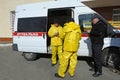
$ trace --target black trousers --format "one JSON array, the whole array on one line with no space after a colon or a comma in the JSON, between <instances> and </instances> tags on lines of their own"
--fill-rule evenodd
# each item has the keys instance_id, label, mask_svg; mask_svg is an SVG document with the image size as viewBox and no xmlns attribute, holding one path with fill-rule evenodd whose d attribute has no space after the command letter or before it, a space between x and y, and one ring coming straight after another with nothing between
<instances>
[{"instance_id":1,"label":"black trousers","mask_svg":"<svg viewBox=\"0 0 120 80\"><path fill-rule=\"evenodd\" d=\"M93 54L94 64L95 72L99 72L102 73L102 58L101 60L102 54L102 50L103 44L92 44L92 50Z\"/></svg>"}]
</instances>

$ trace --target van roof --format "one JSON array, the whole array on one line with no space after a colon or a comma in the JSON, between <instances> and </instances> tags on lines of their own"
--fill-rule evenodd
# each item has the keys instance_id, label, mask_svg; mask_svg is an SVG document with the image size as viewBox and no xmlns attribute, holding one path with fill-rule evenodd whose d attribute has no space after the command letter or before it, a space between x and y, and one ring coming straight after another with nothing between
<instances>
[{"instance_id":1,"label":"van roof","mask_svg":"<svg viewBox=\"0 0 120 80\"><path fill-rule=\"evenodd\" d=\"M59 8L65 8L69 7L82 6L84 7L85 5L84 4L77 0L56 0L58 1L53 1L41 2L29 4L25 4L23 5L17 6L16 11L25 10L25 9L29 10L38 9L46 9Z\"/></svg>"}]
</instances>

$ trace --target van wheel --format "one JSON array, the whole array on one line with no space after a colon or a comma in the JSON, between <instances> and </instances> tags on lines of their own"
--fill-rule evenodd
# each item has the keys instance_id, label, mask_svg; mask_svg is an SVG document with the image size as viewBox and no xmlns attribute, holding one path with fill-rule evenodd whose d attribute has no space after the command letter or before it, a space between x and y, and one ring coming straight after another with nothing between
<instances>
[{"instance_id":1,"label":"van wheel","mask_svg":"<svg viewBox=\"0 0 120 80\"><path fill-rule=\"evenodd\" d=\"M107 61L108 67L118 69L120 65L120 54L117 53L119 52L117 52L114 50L108 54L108 58Z\"/></svg>"},{"instance_id":2,"label":"van wheel","mask_svg":"<svg viewBox=\"0 0 120 80\"><path fill-rule=\"evenodd\" d=\"M23 53L23 57L28 61L33 61L37 59L37 53Z\"/></svg>"},{"instance_id":3,"label":"van wheel","mask_svg":"<svg viewBox=\"0 0 120 80\"><path fill-rule=\"evenodd\" d=\"M102 53L102 62L103 66L107 66L107 60L108 56L107 58L108 54L108 50L110 49L107 48L103 50Z\"/></svg>"},{"instance_id":4,"label":"van wheel","mask_svg":"<svg viewBox=\"0 0 120 80\"><path fill-rule=\"evenodd\" d=\"M115 47L109 47L111 48L107 48L103 50L102 57L102 61L103 65L111 68L118 68L120 65L120 59L119 48Z\"/></svg>"}]
</instances>

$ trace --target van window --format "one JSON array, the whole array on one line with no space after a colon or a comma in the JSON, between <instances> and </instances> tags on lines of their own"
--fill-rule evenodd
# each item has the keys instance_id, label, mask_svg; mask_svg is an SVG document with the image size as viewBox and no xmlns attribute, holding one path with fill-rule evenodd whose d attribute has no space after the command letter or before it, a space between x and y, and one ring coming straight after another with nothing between
<instances>
[{"instance_id":1,"label":"van window","mask_svg":"<svg viewBox=\"0 0 120 80\"><path fill-rule=\"evenodd\" d=\"M91 29L92 27L91 21L92 15L93 14L82 14L84 15L79 15L79 24L81 28L82 33L83 32L87 32L86 31Z\"/></svg>"},{"instance_id":2,"label":"van window","mask_svg":"<svg viewBox=\"0 0 120 80\"><path fill-rule=\"evenodd\" d=\"M45 17L35 17L33 18L19 18L18 21L18 32L45 32L46 30L46 26L47 18Z\"/></svg>"}]
</instances>

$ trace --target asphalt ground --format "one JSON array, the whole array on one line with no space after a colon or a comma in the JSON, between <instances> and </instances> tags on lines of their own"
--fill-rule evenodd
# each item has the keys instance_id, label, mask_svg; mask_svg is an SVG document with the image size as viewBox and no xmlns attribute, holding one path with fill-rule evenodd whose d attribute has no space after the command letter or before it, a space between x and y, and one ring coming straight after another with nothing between
<instances>
[{"instance_id":1,"label":"asphalt ground","mask_svg":"<svg viewBox=\"0 0 120 80\"><path fill-rule=\"evenodd\" d=\"M78 63L77 66L75 73L75 76L74 77L70 77L67 71L65 78L56 78L54 75L57 71L59 65L57 63L55 66L51 66L51 61L50 56L43 56L39 59L35 61L26 61L23 57L22 55L21 57L22 52L20 52L12 51L12 47L9 45L5 46L0 46L0 80L120 80L120 75L119 75L115 73L114 73L107 68L105 67L103 67L103 75L99 77L93 78L95 77L92 77L93 72L91 72L89 71L90 67L86 61L87 59L88 61L90 60L86 58L84 59L79 57Z\"/></svg>"}]
</instances>

